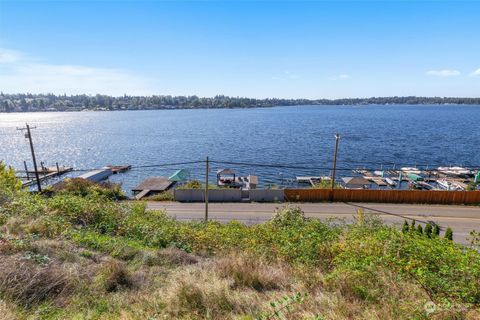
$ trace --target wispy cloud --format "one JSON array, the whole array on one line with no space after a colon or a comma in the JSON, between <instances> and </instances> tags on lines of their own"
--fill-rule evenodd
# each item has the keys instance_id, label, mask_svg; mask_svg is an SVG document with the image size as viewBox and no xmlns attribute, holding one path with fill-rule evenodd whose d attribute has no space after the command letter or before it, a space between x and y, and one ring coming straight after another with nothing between
<instances>
[{"instance_id":1,"label":"wispy cloud","mask_svg":"<svg viewBox=\"0 0 480 320\"><path fill-rule=\"evenodd\" d=\"M480 76L480 68L476 70L469 75L475 77L477 76Z\"/></svg>"},{"instance_id":2,"label":"wispy cloud","mask_svg":"<svg viewBox=\"0 0 480 320\"><path fill-rule=\"evenodd\" d=\"M12 50L2 49L0 47L0 64L5 64L17 62L23 58L23 56L20 52Z\"/></svg>"},{"instance_id":3,"label":"wispy cloud","mask_svg":"<svg viewBox=\"0 0 480 320\"><path fill-rule=\"evenodd\" d=\"M430 70L425 73L430 76L443 77L448 77L457 76L461 75L460 71L456 70L446 69L442 69L444 70Z\"/></svg>"},{"instance_id":4,"label":"wispy cloud","mask_svg":"<svg viewBox=\"0 0 480 320\"><path fill-rule=\"evenodd\" d=\"M272 76L271 79L274 80L292 80L301 78L297 75L289 71L284 71L283 74L279 75Z\"/></svg>"},{"instance_id":5,"label":"wispy cloud","mask_svg":"<svg viewBox=\"0 0 480 320\"><path fill-rule=\"evenodd\" d=\"M0 48L0 87L3 92L7 92L18 93L16 92L71 94L98 94L96 93L115 95L121 95L125 93L132 94L151 94L153 90L150 90L151 86L150 80L121 69L100 68L78 65L63 65L44 63L25 54L17 51Z\"/></svg>"},{"instance_id":6,"label":"wispy cloud","mask_svg":"<svg viewBox=\"0 0 480 320\"><path fill-rule=\"evenodd\" d=\"M332 80L347 80L353 78L348 74L338 74L340 75L333 76L328 79Z\"/></svg>"}]
</instances>

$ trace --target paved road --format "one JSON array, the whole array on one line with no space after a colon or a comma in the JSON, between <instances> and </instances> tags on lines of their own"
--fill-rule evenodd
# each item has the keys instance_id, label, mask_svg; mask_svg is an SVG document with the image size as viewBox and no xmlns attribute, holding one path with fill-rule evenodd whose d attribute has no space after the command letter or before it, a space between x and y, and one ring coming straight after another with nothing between
<instances>
[{"instance_id":1,"label":"paved road","mask_svg":"<svg viewBox=\"0 0 480 320\"><path fill-rule=\"evenodd\" d=\"M330 218L341 218L351 221L359 207L363 207L366 213L377 213L385 222L393 224L402 224L405 216L420 221L433 221L444 227L449 226L453 228L455 240L462 243L466 243L470 231L474 229L480 232L480 207L466 206L420 205L392 204L364 203L297 203L291 205L300 206L307 216L323 219ZM267 221L272 215L276 208L284 206L284 204L268 203L209 203L209 218L221 221L236 220L248 223L257 223ZM165 209L169 215L180 220L201 220L204 216L204 203L152 202L148 202L148 208L153 209Z\"/></svg>"}]
</instances>

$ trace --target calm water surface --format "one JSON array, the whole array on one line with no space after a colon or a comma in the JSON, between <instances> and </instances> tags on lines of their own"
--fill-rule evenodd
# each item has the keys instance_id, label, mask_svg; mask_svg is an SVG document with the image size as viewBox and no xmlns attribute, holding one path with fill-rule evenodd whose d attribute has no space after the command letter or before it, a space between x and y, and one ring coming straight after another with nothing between
<instances>
[{"instance_id":1,"label":"calm water surface","mask_svg":"<svg viewBox=\"0 0 480 320\"><path fill-rule=\"evenodd\" d=\"M275 182L280 178L292 178L298 175L328 174L331 163L336 131L341 134L338 166L342 176L352 175L346 169L361 167L374 169L407 166L465 165L478 167L480 163L480 106L392 106L312 106L280 107L264 109L172 110L144 111L0 114L0 159L19 169L23 169L23 161L27 159L31 168L29 148L26 139L16 128L28 123L37 127L32 133L37 153L37 160L53 166L56 162L79 169L97 168L110 164L128 164L140 166L199 160L204 159L207 155L214 160L256 163L291 164L319 167L314 170L290 169L269 167L214 165L214 169L220 167L232 167L242 174L257 174L263 183ZM193 178L202 178L204 167L200 164L154 168L141 168L113 177L113 181L122 182L125 189L129 189L148 176L168 175L180 168L190 169Z\"/></svg>"}]
</instances>

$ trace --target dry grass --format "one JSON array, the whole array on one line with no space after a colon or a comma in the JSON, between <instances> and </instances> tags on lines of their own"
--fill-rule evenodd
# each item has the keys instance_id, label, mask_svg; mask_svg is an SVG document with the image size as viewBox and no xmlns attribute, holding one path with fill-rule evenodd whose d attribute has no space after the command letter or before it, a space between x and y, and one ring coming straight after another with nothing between
<instances>
[{"instance_id":1,"label":"dry grass","mask_svg":"<svg viewBox=\"0 0 480 320\"><path fill-rule=\"evenodd\" d=\"M157 255L159 259L172 266L190 265L198 263L199 260L197 256L188 253L182 250L175 248L167 248L158 251Z\"/></svg>"},{"instance_id":2,"label":"dry grass","mask_svg":"<svg viewBox=\"0 0 480 320\"><path fill-rule=\"evenodd\" d=\"M32 261L23 260L17 255L15 256L3 256L0 262L0 292L3 297L21 306L28 307L38 304L47 300L54 300L60 297L65 296L73 291L77 277L75 273L71 270L67 270L60 265L53 263L46 265L40 265Z\"/></svg>"},{"instance_id":3,"label":"dry grass","mask_svg":"<svg viewBox=\"0 0 480 320\"><path fill-rule=\"evenodd\" d=\"M219 278L212 269L215 264L209 263L188 267L182 271L175 274L163 290L166 294L165 299L165 303L167 307L167 312L174 318L182 317L189 318L221 319L234 318L234 316L257 313L259 309L259 295L253 291L249 291L239 292L231 288L231 281Z\"/></svg>"},{"instance_id":4,"label":"dry grass","mask_svg":"<svg viewBox=\"0 0 480 320\"><path fill-rule=\"evenodd\" d=\"M144 264L148 266L162 266L170 268L195 264L199 262L200 258L197 256L176 248L167 248L154 251L142 251L143 256L142 259Z\"/></svg>"},{"instance_id":5,"label":"dry grass","mask_svg":"<svg viewBox=\"0 0 480 320\"><path fill-rule=\"evenodd\" d=\"M291 280L290 276L284 266L283 268L277 265L266 263L264 260L245 255L235 254L217 260L215 267L221 277L233 280L233 288L250 288L258 291L275 290L286 287Z\"/></svg>"},{"instance_id":6,"label":"dry grass","mask_svg":"<svg viewBox=\"0 0 480 320\"><path fill-rule=\"evenodd\" d=\"M137 282L131 273L127 268L125 264L116 260L109 260L105 265L102 271L101 279L103 282L104 287L107 292L115 292L126 289L130 289L134 288L138 286Z\"/></svg>"},{"instance_id":7,"label":"dry grass","mask_svg":"<svg viewBox=\"0 0 480 320\"><path fill-rule=\"evenodd\" d=\"M15 320L19 319L9 307L6 303L0 299L0 316L2 320Z\"/></svg>"}]
</instances>

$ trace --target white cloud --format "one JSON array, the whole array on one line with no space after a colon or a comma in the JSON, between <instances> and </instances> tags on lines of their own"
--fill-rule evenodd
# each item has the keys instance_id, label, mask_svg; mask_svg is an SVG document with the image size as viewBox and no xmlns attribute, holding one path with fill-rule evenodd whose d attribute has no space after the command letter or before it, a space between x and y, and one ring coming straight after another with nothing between
<instances>
[{"instance_id":1,"label":"white cloud","mask_svg":"<svg viewBox=\"0 0 480 320\"><path fill-rule=\"evenodd\" d=\"M44 63L12 50L0 49L0 87L3 92L10 93L28 92L30 93L83 94L99 94L121 95L125 93L130 94L136 94L140 95L153 93L152 81L148 79L120 69L100 68L77 65L61 65Z\"/></svg>"},{"instance_id":2,"label":"white cloud","mask_svg":"<svg viewBox=\"0 0 480 320\"><path fill-rule=\"evenodd\" d=\"M445 77L457 76L461 75L460 71L456 70L444 69L442 70L428 70L426 74L430 76Z\"/></svg>"},{"instance_id":3,"label":"white cloud","mask_svg":"<svg viewBox=\"0 0 480 320\"><path fill-rule=\"evenodd\" d=\"M480 76L480 68L476 70L469 75L473 76Z\"/></svg>"},{"instance_id":4,"label":"white cloud","mask_svg":"<svg viewBox=\"0 0 480 320\"><path fill-rule=\"evenodd\" d=\"M9 50L0 48L0 64L4 64L13 63L22 59L23 57L23 55L19 52L13 50Z\"/></svg>"},{"instance_id":5,"label":"white cloud","mask_svg":"<svg viewBox=\"0 0 480 320\"><path fill-rule=\"evenodd\" d=\"M283 74L279 75L272 76L271 79L274 80L293 80L301 78L298 75L294 74L289 71L284 71Z\"/></svg>"},{"instance_id":6,"label":"white cloud","mask_svg":"<svg viewBox=\"0 0 480 320\"><path fill-rule=\"evenodd\" d=\"M332 80L346 80L351 79L351 76L348 74L338 74L340 75L333 76L328 79Z\"/></svg>"}]
</instances>

